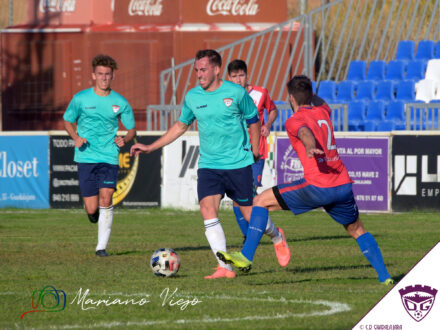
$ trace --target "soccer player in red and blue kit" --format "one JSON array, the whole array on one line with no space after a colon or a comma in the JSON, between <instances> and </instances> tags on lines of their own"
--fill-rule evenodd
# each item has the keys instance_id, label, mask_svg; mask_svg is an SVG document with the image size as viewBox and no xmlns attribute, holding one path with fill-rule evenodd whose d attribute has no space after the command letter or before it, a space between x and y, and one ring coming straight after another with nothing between
<instances>
[{"instance_id":1,"label":"soccer player in red and blue kit","mask_svg":"<svg viewBox=\"0 0 440 330\"><path fill-rule=\"evenodd\" d=\"M352 182L344 165L338 154L330 117L331 110L324 100L313 94L311 81L307 76L299 75L290 80L287 85L290 103L294 113L286 122L285 126L292 146L298 155L304 169L304 178L299 180L274 186L254 198L253 207L245 244L241 252L226 253L221 251L217 253L218 257L227 263L231 263L245 272L250 270L255 252L266 226L268 211L277 210L290 210L296 215L321 207L337 222L344 226L348 233L355 239L364 255L376 271L380 282L389 285L394 283L386 268L379 246L373 236L365 230L361 221L352 190Z\"/></svg>"}]
</instances>

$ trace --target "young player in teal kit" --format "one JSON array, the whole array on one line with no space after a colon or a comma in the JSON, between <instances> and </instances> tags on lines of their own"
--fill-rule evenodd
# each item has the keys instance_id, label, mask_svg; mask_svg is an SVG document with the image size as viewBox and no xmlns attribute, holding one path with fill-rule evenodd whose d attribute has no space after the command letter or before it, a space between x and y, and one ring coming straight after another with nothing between
<instances>
[{"instance_id":1,"label":"young player in teal kit","mask_svg":"<svg viewBox=\"0 0 440 330\"><path fill-rule=\"evenodd\" d=\"M64 121L65 129L75 142L75 150L74 161L78 163L78 172L81 194L89 220L93 223L98 222L98 243L96 247L96 256L108 256L106 249L110 236L113 219L112 197L116 187L119 165L119 148L122 147L136 135L134 115L131 107L125 98L111 89L111 84L114 72L117 68L117 63L108 55L97 55L92 62L92 78L95 82L95 86L77 93L71 101L64 115ZM119 124L119 119L128 131L125 137L116 136Z\"/></svg>"},{"instance_id":2,"label":"young player in teal kit","mask_svg":"<svg viewBox=\"0 0 440 330\"><path fill-rule=\"evenodd\" d=\"M131 155L136 156L140 153L149 153L174 141L186 131L193 121L197 119L200 143L200 157L198 165L198 173L197 188L201 214L204 220L205 234L214 254L218 251L226 249L226 239L218 215L221 198L226 194L240 205L243 213L249 220L253 196L252 173L251 165L258 156L258 150L260 126L256 107L246 91L241 87L228 81L220 80L221 57L215 50L202 50L197 52L195 59L195 72L200 85L189 91L186 95L181 115L176 123L160 138L150 145L136 144L131 148ZM204 277L209 279L218 278L234 278L235 274L230 266L219 260L216 271L211 275ZM247 123L252 134L251 142L247 130Z\"/></svg>"},{"instance_id":3,"label":"young player in teal kit","mask_svg":"<svg viewBox=\"0 0 440 330\"><path fill-rule=\"evenodd\" d=\"M296 215L321 207L337 222L345 227L348 233L355 239L364 255L377 272L379 281L387 285L394 283L385 266L379 246L372 235L366 232L360 219L358 210L352 190L352 182L344 165L338 154L330 118L331 110L323 100L313 94L311 80L305 76L295 76L287 85L290 101L294 114L286 122L286 129L292 146L297 153L304 168L304 179L278 185L266 190L261 194L255 197L246 241L241 252L226 253L220 250L216 255L225 262L233 264L246 272L250 270L256 249L262 236L262 232L266 225L269 210L290 210Z\"/></svg>"}]
</instances>

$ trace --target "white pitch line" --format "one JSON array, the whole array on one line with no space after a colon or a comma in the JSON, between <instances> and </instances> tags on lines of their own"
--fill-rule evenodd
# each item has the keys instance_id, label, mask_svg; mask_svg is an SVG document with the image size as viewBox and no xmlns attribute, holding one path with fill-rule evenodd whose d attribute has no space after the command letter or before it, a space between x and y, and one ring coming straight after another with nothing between
<instances>
[{"instance_id":1,"label":"white pitch line","mask_svg":"<svg viewBox=\"0 0 440 330\"><path fill-rule=\"evenodd\" d=\"M128 327L151 326L165 324L174 324L178 325L183 324L199 324L226 323L236 322L245 320L248 321L269 320L274 319L297 318L301 318L317 316L326 316L338 313L350 311L351 309L349 305L344 303L321 300L314 301L312 300L289 300L284 298L276 299L269 297L265 299L260 298L235 297L223 295L221 296L203 296L203 298L213 299L217 299L251 301L279 302L297 304L304 304L321 305L326 307L329 309L322 311L315 311L304 313L279 313L272 315L260 315L242 316L234 318L214 318L206 317L202 319L180 319L172 321L168 320L155 320L133 321L123 322L119 321L107 322L103 322L85 325L59 325L48 327L54 329L79 329L85 326L89 328L103 328Z\"/></svg>"}]
</instances>

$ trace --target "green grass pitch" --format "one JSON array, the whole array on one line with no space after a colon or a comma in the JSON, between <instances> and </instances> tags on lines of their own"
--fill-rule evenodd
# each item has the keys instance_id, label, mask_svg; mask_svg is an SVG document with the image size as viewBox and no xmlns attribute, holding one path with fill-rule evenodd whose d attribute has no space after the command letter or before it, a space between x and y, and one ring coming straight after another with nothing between
<instances>
[{"instance_id":1,"label":"green grass pitch","mask_svg":"<svg viewBox=\"0 0 440 330\"><path fill-rule=\"evenodd\" d=\"M112 255L106 259L94 256L97 234L96 224L90 224L83 210L0 210L0 329L85 329L192 328L211 329L218 328L348 329L355 325L390 289L378 283L375 273L361 253L356 243L342 228L320 210L295 217L289 212L272 212L272 219L284 230L294 258L284 270L277 263L273 247L269 239L264 236L256 254L253 268L247 276L238 273L235 279L204 280L204 276L212 273L216 264L204 234L204 229L199 212L154 209L138 210L116 209L111 237L107 251ZM440 236L440 218L437 213L411 213L402 214L381 214L361 215L367 230L373 234L378 242L391 275L396 279L402 278L435 244ZM181 267L176 277L162 278L154 276L149 267L149 260L153 251L162 247L172 247L181 257ZM240 250L242 237L231 211L221 209L220 216L230 250ZM51 285L56 291L41 291ZM21 318L22 314L35 309L44 311L27 313ZM34 309L32 298L34 290Z\"/></svg>"}]
</instances>

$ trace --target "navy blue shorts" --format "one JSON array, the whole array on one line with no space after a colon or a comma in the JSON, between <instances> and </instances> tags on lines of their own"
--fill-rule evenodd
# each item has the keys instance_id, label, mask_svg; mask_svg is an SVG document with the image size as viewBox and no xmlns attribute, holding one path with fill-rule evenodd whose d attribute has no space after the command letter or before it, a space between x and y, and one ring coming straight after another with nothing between
<instances>
[{"instance_id":1,"label":"navy blue shorts","mask_svg":"<svg viewBox=\"0 0 440 330\"><path fill-rule=\"evenodd\" d=\"M253 180L254 186L259 187L263 186L262 185L261 183L262 179L262 175L264 167L265 161L265 159L261 159L256 162L257 163L252 164Z\"/></svg>"},{"instance_id":2,"label":"navy blue shorts","mask_svg":"<svg viewBox=\"0 0 440 330\"><path fill-rule=\"evenodd\" d=\"M244 206L250 206L252 205L254 193L252 171L251 165L238 169L231 169L227 170L202 168L197 171L198 176L197 185L198 196L199 202L205 197L219 194L223 197L225 194L239 205Z\"/></svg>"},{"instance_id":3,"label":"navy blue shorts","mask_svg":"<svg viewBox=\"0 0 440 330\"><path fill-rule=\"evenodd\" d=\"M323 207L330 216L337 222L343 225L347 225L354 222L358 219L359 214L352 190L352 185L351 183L329 188L323 188L312 185L303 179L283 184L273 187L273 192L283 210L290 210L296 215L306 212L319 207Z\"/></svg>"},{"instance_id":4,"label":"navy blue shorts","mask_svg":"<svg viewBox=\"0 0 440 330\"><path fill-rule=\"evenodd\" d=\"M116 189L118 174L119 166L105 163L78 163L78 173L80 189L82 197L86 197L95 196L99 194L99 188L112 188Z\"/></svg>"}]
</instances>

